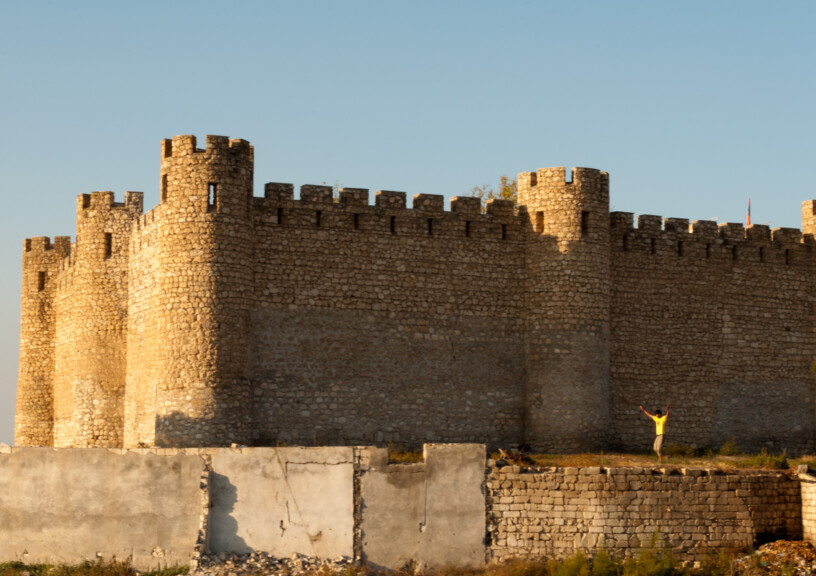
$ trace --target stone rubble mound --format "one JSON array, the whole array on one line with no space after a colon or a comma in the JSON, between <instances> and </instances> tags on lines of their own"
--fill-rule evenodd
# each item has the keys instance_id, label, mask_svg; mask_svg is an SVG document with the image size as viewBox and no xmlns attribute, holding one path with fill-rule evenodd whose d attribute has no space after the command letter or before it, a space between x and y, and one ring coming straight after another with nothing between
<instances>
[{"instance_id":1,"label":"stone rubble mound","mask_svg":"<svg viewBox=\"0 0 816 576\"><path fill-rule=\"evenodd\" d=\"M744 567L748 564L758 565L763 571L771 576L803 576L816 574L816 549L812 544L802 541L778 540L759 547L754 555L743 557L736 562Z\"/></svg>"},{"instance_id":2,"label":"stone rubble mound","mask_svg":"<svg viewBox=\"0 0 816 576\"><path fill-rule=\"evenodd\" d=\"M327 576L335 576L347 573L354 562L351 557L340 556L333 559L321 559L293 553L289 558L276 558L264 552L256 552L244 555L228 554L207 554L200 557L195 567L191 567L191 576L257 576L261 574L265 576L298 576L308 574L319 574Z\"/></svg>"}]
</instances>

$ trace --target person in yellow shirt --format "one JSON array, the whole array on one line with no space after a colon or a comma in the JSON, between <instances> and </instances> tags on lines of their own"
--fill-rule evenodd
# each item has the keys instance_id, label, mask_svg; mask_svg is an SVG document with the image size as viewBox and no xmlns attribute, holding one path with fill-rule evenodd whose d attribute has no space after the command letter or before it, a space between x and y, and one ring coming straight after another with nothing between
<instances>
[{"instance_id":1,"label":"person in yellow shirt","mask_svg":"<svg viewBox=\"0 0 816 576\"><path fill-rule=\"evenodd\" d=\"M641 404L640 409L642 411L654 421L656 426L656 436L653 447L654 450L658 456L660 462L662 462L662 453L663 439L666 421L669 415L670 407L670 403L666 408L666 414L662 415L662 411L658 409L654 415L645 410Z\"/></svg>"}]
</instances>

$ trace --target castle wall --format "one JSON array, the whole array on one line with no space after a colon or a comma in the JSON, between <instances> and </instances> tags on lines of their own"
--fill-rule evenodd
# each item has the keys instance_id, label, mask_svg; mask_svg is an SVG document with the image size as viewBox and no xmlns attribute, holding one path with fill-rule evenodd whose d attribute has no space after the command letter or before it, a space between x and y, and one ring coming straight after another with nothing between
<instances>
[{"instance_id":1,"label":"castle wall","mask_svg":"<svg viewBox=\"0 0 816 576\"><path fill-rule=\"evenodd\" d=\"M672 403L665 442L717 447L732 439L743 449L800 452L813 450L816 381L810 371L816 340L814 332L812 244L802 244L799 230L769 230L764 225L743 229L742 225L695 222L691 233L686 220L668 219L663 227L659 216L639 216L637 228L633 228L631 213L612 214L611 390L613 419L618 446L628 450L649 449L655 428L638 410L640 403L651 412Z\"/></svg>"},{"instance_id":2,"label":"castle wall","mask_svg":"<svg viewBox=\"0 0 816 576\"><path fill-rule=\"evenodd\" d=\"M253 198L253 150L246 141L211 135L199 149L194 136L177 136L161 145L161 204L143 216L141 193L128 193L120 204L107 191L78 197L76 242L27 239L23 256L22 328L16 440L20 445L95 446L191 446L390 443L409 448L431 441L485 441L492 447L528 443L538 450L648 449L654 429L637 408L673 405L667 441L714 448L731 439L745 450L807 452L816 444L816 379L810 371L816 339L812 282L816 200L802 204L803 231L700 222L641 216L635 229L631 213L609 213L608 174L592 169L548 168L520 174L518 215L510 202L455 197L446 213L442 196L418 194L407 208L405 192L379 191L370 206L368 189L343 189L335 200L328 186L302 186L296 201L292 184L267 183L264 198Z\"/></svg>"},{"instance_id":3,"label":"castle wall","mask_svg":"<svg viewBox=\"0 0 816 576\"><path fill-rule=\"evenodd\" d=\"M342 190L338 204L331 201L331 187L302 187L300 201L293 201L291 185L267 185L267 199L256 199L255 238L255 305L252 311L251 377L255 396L255 424L261 443L350 444L394 442L418 447L425 440L465 441L480 438L502 445L521 441L523 430L523 336L520 316L522 301L517 289L522 271L521 236L510 205L495 201L484 215L476 198L452 200L452 212L443 212L442 197L416 196L411 210L405 208L405 193L379 192L374 206L367 205L368 190Z\"/></svg>"},{"instance_id":4,"label":"castle wall","mask_svg":"<svg viewBox=\"0 0 816 576\"><path fill-rule=\"evenodd\" d=\"M123 446L154 446L156 430L156 387L161 377L162 363L166 353L163 333L162 312L160 308L160 290L159 241L161 237L161 218L162 206L159 205L139 218L135 224L130 245L127 344L127 371L124 407L124 425Z\"/></svg>"},{"instance_id":5,"label":"castle wall","mask_svg":"<svg viewBox=\"0 0 816 576\"><path fill-rule=\"evenodd\" d=\"M113 192L96 192L89 195L79 195L77 203L77 240L69 260L64 260L58 286L55 345L54 418L54 446L103 446L116 447L122 445L124 407L128 299L128 259L131 224L142 211L142 193L128 192L122 205L115 203Z\"/></svg>"}]
</instances>

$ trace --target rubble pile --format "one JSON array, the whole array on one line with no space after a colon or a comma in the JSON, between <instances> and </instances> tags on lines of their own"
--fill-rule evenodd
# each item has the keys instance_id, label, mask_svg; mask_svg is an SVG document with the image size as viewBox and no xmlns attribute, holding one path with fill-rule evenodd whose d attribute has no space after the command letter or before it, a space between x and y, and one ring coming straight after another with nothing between
<instances>
[{"instance_id":1,"label":"rubble pile","mask_svg":"<svg viewBox=\"0 0 816 576\"><path fill-rule=\"evenodd\" d=\"M264 552L256 552L244 555L228 554L208 554L200 556L196 565L191 567L191 574L198 576L299 576L309 574L319 574L323 576L336 576L349 574L353 563L353 558L343 556L332 559L321 559L293 553L289 558L276 558Z\"/></svg>"},{"instance_id":2,"label":"rubble pile","mask_svg":"<svg viewBox=\"0 0 816 576\"><path fill-rule=\"evenodd\" d=\"M800 541L779 540L760 546L754 554L737 560L737 564L745 570L752 566L760 569L772 576L804 576L816 573L816 548L808 542Z\"/></svg>"}]
</instances>

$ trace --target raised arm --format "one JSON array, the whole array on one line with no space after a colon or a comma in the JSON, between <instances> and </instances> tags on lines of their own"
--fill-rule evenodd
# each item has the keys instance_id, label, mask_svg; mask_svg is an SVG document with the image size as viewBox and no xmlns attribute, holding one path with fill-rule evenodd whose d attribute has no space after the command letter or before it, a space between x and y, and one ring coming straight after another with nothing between
<instances>
[{"instance_id":1,"label":"raised arm","mask_svg":"<svg viewBox=\"0 0 816 576\"><path fill-rule=\"evenodd\" d=\"M670 416L669 415L671 405L669 403L666 408L666 417Z\"/></svg>"},{"instance_id":2,"label":"raised arm","mask_svg":"<svg viewBox=\"0 0 816 576\"><path fill-rule=\"evenodd\" d=\"M648 412L644 409L642 405L639 406L639 407L642 412L651 418L653 418L653 415Z\"/></svg>"}]
</instances>

